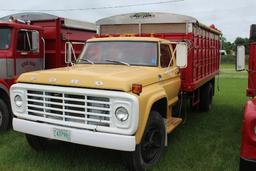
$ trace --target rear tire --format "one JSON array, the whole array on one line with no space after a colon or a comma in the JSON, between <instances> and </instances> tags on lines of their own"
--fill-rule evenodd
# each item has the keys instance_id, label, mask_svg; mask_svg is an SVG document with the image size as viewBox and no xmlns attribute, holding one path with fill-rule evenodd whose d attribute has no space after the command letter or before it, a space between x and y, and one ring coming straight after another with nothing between
<instances>
[{"instance_id":1,"label":"rear tire","mask_svg":"<svg viewBox=\"0 0 256 171\"><path fill-rule=\"evenodd\" d=\"M8 130L10 124L10 120L11 116L9 108L7 104L1 99L0 100L0 132L4 132L4 131Z\"/></svg>"},{"instance_id":2,"label":"rear tire","mask_svg":"<svg viewBox=\"0 0 256 171\"><path fill-rule=\"evenodd\" d=\"M26 137L27 141L31 148L35 150L36 151L44 151L48 149L49 144L49 140L45 138L32 135L26 134Z\"/></svg>"},{"instance_id":3,"label":"rear tire","mask_svg":"<svg viewBox=\"0 0 256 171\"><path fill-rule=\"evenodd\" d=\"M165 143L166 133L164 121L162 117L158 112L154 111L153 110L150 114L148 122L146 127L140 144L136 145L136 148L134 152L132 152L128 153L128 160L126 160L126 162L128 161L128 167L130 170L137 171L143 171L151 167L157 162L158 162L163 151Z\"/></svg>"},{"instance_id":4,"label":"rear tire","mask_svg":"<svg viewBox=\"0 0 256 171\"><path fill-rule=\"evenodd\" d=\"M211 83L208 83L202 87L200 91L200 104L199 102L200 109L201 111L208 112L211 108L213 96L213 87Z\"/></svg>"}]
</instances>

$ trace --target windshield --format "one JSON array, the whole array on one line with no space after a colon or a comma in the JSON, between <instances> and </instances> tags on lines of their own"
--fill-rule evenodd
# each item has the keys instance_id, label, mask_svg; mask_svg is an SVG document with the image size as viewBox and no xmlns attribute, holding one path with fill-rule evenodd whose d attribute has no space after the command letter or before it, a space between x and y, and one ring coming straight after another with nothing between
<instances>
[{"instance_id":1,"label":"windshield","mask_svg":"<svg viewBox=\"0 0 256 171\"><path fill-rule=\"evenodd\" d=\"M10 48L11 38L11 29L9 28L0 28L0 50L5 50Z\"/></svg>"},{"instance_id":2,"label":"windshield","mask_svg":"<svg viewBox=\"0 0 256 171\"><path fill-rule=\"evenodd\" d=\"M111 64L128 65L151 66L157 66L158 62L157 61L157 43L155 42L149 42L129 41L111 41L107 42L91 42L87 43L84 51L81 55L78 60L78 63L105 64Z\"/></svg>"}]
</instances>

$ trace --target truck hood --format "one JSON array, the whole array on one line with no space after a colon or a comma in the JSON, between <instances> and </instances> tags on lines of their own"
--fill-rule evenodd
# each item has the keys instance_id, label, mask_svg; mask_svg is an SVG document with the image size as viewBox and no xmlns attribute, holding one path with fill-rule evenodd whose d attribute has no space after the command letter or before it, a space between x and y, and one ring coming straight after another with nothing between
<instances>
[{"instance_id":1,"label":"truck hood","mask_svg":"<svg viewBox=\"0 0 256 171\"><path fill-rule=\"evenodd\" d=\"M63 68L53 69L42 71L37 71L23 74L18 78L17 82L29 83L40 84L53 85L64 86L81 87L101 89L107 89L124 91L128 92L131 91L131 85L134 83L141 84L144 86L155 83L155 82L159 81L159 74L160 68L154 67L150 67L113 65L103 65L99 64L95 65L89 64L82 64L80 65L75 65L71 67L67 67Z\"/></svg>"}]
</instances>

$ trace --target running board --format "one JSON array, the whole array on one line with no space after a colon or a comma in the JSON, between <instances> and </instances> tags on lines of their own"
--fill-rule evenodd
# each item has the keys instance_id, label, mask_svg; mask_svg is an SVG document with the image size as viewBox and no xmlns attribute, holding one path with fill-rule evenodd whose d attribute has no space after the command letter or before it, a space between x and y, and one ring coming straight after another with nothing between
<instances>
[{"instance_id":1,"label":"running board","mask_svg":"<svg viewBox=\"0 0 256 171\"><path fill-rule=\"evenodd\" d=\"M172 132L178 125L182 123L182 119L181 118L173 117L171 118L167 121L166 126L167 130L166 128L168 134Z\"/></svg>"}]
</instances>

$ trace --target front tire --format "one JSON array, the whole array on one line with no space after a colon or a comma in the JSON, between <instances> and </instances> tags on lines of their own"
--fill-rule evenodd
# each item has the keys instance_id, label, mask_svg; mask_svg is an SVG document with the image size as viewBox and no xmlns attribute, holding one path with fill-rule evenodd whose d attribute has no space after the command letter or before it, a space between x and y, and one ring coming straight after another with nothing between
<instances>
[{"instance_id":1,"label":"front tire","mask_svg":"<svg viewBox=\"0 0 256 171\"><path fill-rule=\"evenodd\" d=\"M49 145L49 140L45 138L32 135L26 134L26 139L31 148L35 150L36 151L43 151L47 150L47 149Z\"/></svg>"},{"instance_id":2,"label":"front tire","mask_svg":"<svg viewBox=\"0 0 256 171\"><path fill-rule=\"evenodd\" d=\"M199 104L201 111L206 112L208 112L211 108L213 96L213 87L211 83L208 83L202 87L200 91L200 102Z\"/></svg>"},{"instance_id":3,"label":"front tire","mask_svg":"<svg viewBox=\"0 0 256 171\"><path fill-rule=\"evenodd\" d=\"M0 100L0 132L4 132L4 131L8 130L10 123L11 116L9 108L7 104L1 99Z\"/></svg>"},{"instance_id":4,"label":"front tire","mask_svg":"<svg viewBox=\"0 0 256 171\"><path fill-rule=\"evenodd\" d=\"M130 170L138 171L142 171L147 169L154 165L157 161L158 162L162 153L164 148L166 135L166 131L164 121L162 117L158 112L154 111L153 110L150 114L149 119L142 138L141 143L137 145L135 151L128 154L128 166Z\"/></svg>"}]
</instances>

